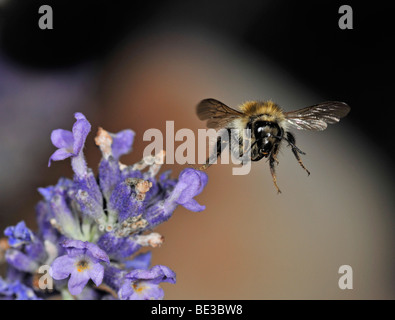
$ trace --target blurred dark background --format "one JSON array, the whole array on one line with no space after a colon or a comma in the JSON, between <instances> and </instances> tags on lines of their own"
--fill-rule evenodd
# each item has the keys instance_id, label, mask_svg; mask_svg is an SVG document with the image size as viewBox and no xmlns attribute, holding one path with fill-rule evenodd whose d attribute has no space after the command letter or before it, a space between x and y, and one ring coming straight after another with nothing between
<instances>
[{"instance_id":1,"label":"blurred dark background","mask_svg":"<svg viewBox=\"0 0 395 320\"><path fill-rule=\"evenodd\" d=\"M72 123L72 113L78 110L86 112L90 121L113 132L129 127L140 129L140 137L144 130L164 122L159 115L166 115L164 110L158 112L158 121L144 127L132 120L119 116L117 122L110 120L118 96L112 85L116 80L120 88L126 88L128 77L122 71L124 61L142 61L151 54L150 48L155 48L156 61L166 66L167 49L165 36L155 45L157 30L164 30L175 37L169 37L169 47L195 34L198 45L200 37L218 39L219 46L250 54L251 61L268 61L281 72L281 76L293 80L297 88L307 89L323 100L339 100L347 102L353 109L347 119L350 134L361 147L361 155L368 164L368 170L382 167L388 180L392 182L394 175L391 164L394 160L392 124L394 113L392 93L395 83L393 72L394 47L392 43L394 32L393 6L390 1L363 2L357 1L203 1L194 2L178 1L145 2L119 1L72 1L2 0L0 4L0 117L2 146L1 157L1 176L0 229L33 215L34 204L40 198L34 190L38 187L56 182L54 177L72 174L66 163L46 169L45 164L52 151L48 135L55 127L69 128ZM137 62L134 69L142 78L131 81L131 90L148 81L146 96L156 96L155 105L162 102L171 105L169 98L160 95L166 88L155 87L153 80L162 74L140 69ZM45 3L53 8L53 30L41 30L38 26L38 8ZM345 3L353 8L353 30L342 30L338 27L339 7ZM191 123L194 114L193 103L216 93L207 91L207 95L196 99L185 113L186 123ZM186 41L186 50L199 57L199 45L193 46ZM100 159L93 147L87 159L94 163ZM242 93L239 100L233 90L231 101L238 103L247 98ZM263 94L249 99L270 98L281 102L281 97L273 96L267 97ZM284 297L314 297L314 294L288 295L284 292ZM139 116L144 114L137 105L130 113ZM334 148L334 157L343 158L342 150ZM373 187L379 192L389 186L384 183ZM392 288L381 297L395 297ZM288 108L304 107L301 100ZM143 44L151 38L153 42L142 51ZM391 212L394 203L390 199L387 215ZM184 113L177 118L182 128ZM221 91L218 98L226 98L226 91ZM204 84L204 73L196 77ZM264 297L283 297L278 293ZM132 156L134 161L140 160L138 154ZM352 158L353 165L358 162L360 158ZM338 136L347 142L348 136ZM216 63L221 70L221 59ZM391 267L395 260L392 254ZM228 77L229 82L237 80ZM392 234L388 241L394 241ZM393 221L392 216L385 216Z\"/></svg>"},{"instance_id":2,"label":"blurred dark background","mask_svg":"<svg viewBox=\"0 0 395 320\"><path fill-rule=\"evenodd\" d=\"M362 128L369 127L383 116L371 117L379 110L387 116L392 116L391 92L394 82L392 78L394 49L391 43L393 36L393 4L389 1L378 1L374 3L355 1L296 1L201 1L197 2L173 1L131 3L127 1L112 2L104 1L48 1L44 3L52 6L55 16L54 29L45 33L37 27L38 14L37 10L44 2L37 0L8 0L1 8L1 46L4 56L24 68L47 71L69 68L91 61L102 64L124 39L138 33L156 23L165 21L169 25L193 25L223 35L242 46L246 46L276 62L310 87L332 99L342 99L359 108L369 108L367 112L353 113L351 121ZM344 4L352 5L353 13L353 30L342 30L338 27L339 7ZM380 144L388 145L392 142L391 126L378 123L380 135L371 133L370 138Z\"/></svg>"}]
</instances>

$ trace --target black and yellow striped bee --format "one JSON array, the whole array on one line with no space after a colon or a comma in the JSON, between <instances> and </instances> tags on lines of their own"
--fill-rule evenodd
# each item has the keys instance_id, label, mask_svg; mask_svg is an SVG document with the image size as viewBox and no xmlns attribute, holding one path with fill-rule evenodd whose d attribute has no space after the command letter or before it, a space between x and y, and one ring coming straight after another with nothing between
<instances>
[{"instance_id":1,"label":"black and yellow striped bee","mask_svg":"<svg viewBox=\"0 0 395 320\"><path fill-rule=\"evenodd\" d=\"M350 108L345 102L331 101L325 102L298 110L289 112L285 112L275 103L271 101L248 101L239 106L239 110L236 110L215 99L205 99L200 102L197 107L197 114L200 120L207 120L207 127L217 129L227 129L230 135L232 131L240 132L244 129L250 129L251 137L249 142L250 160L257 161L268 157L270 169L274 184L278 192L281 192L278 186L275 171L275 164L278 164L277 154L284 139L287 142L300 165L309 175L310 173L303 164L299 154L306 154L295 145L295 136L287 129L292 128L303 130L321 131L327 128L327 124L333 124L339 122L340 118L344 117L350 112ZM203 166L198 169L204 170L209 167L213 161L219 156L224 148L229 142L219 136L217 142L216 152L211 155ZM238 143L235 151L241 155L246 152L243 140L239 134Z\"/></svg>"}]
</instances>

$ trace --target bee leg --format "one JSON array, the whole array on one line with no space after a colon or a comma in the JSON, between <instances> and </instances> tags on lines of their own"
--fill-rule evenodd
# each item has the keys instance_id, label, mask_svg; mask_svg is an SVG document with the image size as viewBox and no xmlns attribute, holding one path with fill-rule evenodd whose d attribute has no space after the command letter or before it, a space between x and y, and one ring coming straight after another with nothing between
<instances>
[{"instance_id":1,"label":"bee leg","mask_svg":"<svg viewBox=\"0 0 395 320\"><path fill-rule=\"evenodd\" d=\"M220 135L217 139L217 144L216 151L216 153L214 148L214 150L210 156L207 159L205 164L195 169L202 171L203 170L205 170L210 167L221 154L223 149L225 148L228 142L227 141L222 139Z\"/></svg>"},{"instance_id":2,"label":"bee leg","mask_svg":"<svg viewBox=\"0 0 395 320\"><path fill-rule=\"evenodd\" d=\"M289 144L292 148L293 149L299 153L305 155L306 153L301 150L295 145L295 140L296 142L294 135L292 133L288 132L287 133L287 138L284 138Z\"/></svg>"},{"instance_id":3,"label":"bee leg","mask_svg":"<svg viewBox=\"0 0 395 320\"><path fill-rule=\"evenodd\" d=\"M295 157L302 168L306 171L308 175L310 175L310 171L305 167L299 155L299 153L302 154L306 154L298 148L296 147L295 142L295 138L292 133L287 132L287 139L286 139L289 143L292 149L292 151Z\"/></svg>"},{"instance_id":4,"label":"bee leg","mask_svg":"<svg viewBox=\"0 0 395 320\"><path fill-rule=\"evenodd\" d=\"M295 157L302 168L306 171L308 175L310 175L310 171L305 167L299 155L297 150L293 148L292 147L292 151Z\"/></svg>"},{"instance_id":5,"label":"bee leg","mask_svg":"<svg viewBox=\"0 0 395 320\"><path fill-rule=\"evenodd\" d=\"M277 158L277 156L279 152L279 145L281 144L277 143L276 143L273 148L273 150L271 154L271 158L272 156L278 166L279 162Z\"/></svg>"},{"instance_id":6,"label":"bee leg","mask_svg":"<svg viewBox=\"0 0 395 320\"><path fill-rule=\"evenodd\" d=\"M270 171L272 176L273 182L277 190L277 193L280 194L281 192L277 184L277 180L275 170L275 161L278 161L271 155L269 159L269 161Z\"/></svg>"},{"instance_id":7,"label":"bee leg","mask_svg":"<svg viewBox=\"0 0 395 320\"><path fill-rule=\"evenodd\" d=\"M205 164L199 167L195 168L196 169L201 171L205 170L212 165L209 163L209 158L208 158Z\"/></svg>"},{"instance_id":8,"label":"bee leg","mask_svg":"<svg viewBox=\"0 0 395 320\"><path fill-rule=\"evenodd\" d=\"M219 156L218 151L217 154L214 153L210 155L207 159L205 164L195 169L202 171L203 170L205 170L211 166Z\"/></svg>"}]
</instances>

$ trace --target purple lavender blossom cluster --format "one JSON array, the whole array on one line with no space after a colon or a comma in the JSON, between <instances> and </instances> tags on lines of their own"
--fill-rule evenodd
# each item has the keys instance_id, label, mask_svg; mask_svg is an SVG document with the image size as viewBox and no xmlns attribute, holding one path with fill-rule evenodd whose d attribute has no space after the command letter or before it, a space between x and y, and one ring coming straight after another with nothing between
<instances>
[{"instance_id":1,"label":"purple lavender blossom cluster","mask_svg":"<svg viewBox=\"0 0 395 320\"><path fill-rule=\"evenodd\" d=\"M171 269L163 265L150 266L151 252L138 253L142 247L157 247L163 242L163 237L152 231L155 227L169 219L179 204L190 210L196 212L206 209L193 198L200 194L207 183L208 178L205 173L189 168L182 171L178 179L170 179L170 172L166 172L155 178L163 162L164 152L143 158L140 162L130 166L122 164L118 159L131 151L134 135L133 130L126 130L113 134L99 128L95 141L102 154L97 177L87 165L83 153L84 143L92 127L83 114L75 113L76 120L71 131L59 129L53 131L51 137L52 142L58 149L50 156L49 163L70 158L74 174L73 179L60 178L56 185L38 189L43 198L36 206L38 232L32 232L23 221L6 229L4 233L7 238L4 258L8 265L6 279L0 278L0 299L45 299L60 295L65 299L120 299L124 300L147 299L162 299L165 293L159 286L161 282L176 283L176 274ZM39 272L41 266L49 266L46 281L42 281L43 274ZM53 280L53 288L48 288L48 280Z\"/></svg>"}]
</instances>

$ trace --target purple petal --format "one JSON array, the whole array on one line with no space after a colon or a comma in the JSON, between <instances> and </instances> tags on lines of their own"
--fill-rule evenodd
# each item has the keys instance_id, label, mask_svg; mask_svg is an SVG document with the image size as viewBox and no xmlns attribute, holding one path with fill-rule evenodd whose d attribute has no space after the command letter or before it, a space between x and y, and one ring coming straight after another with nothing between
<instances>
[{"instance_id":1,"label":"purple petal","mask_svg":"<svg viewBox=\"0 0 395 320\"><path fill-rule=\"evenodd\" d=\"M20 221L15 227L15 235L22 236L27 236L30 240L32 236L32 232L26 227L26 225L24 221Z\"/></svg>"},{"instance_id":2,"label":"purple petal","mask_svg":"<svg viewBox=\"0 0 395 320\"><path fill-rule=\"evenodd\" d=\"M95 244L88 242L87 242L86 246L88 250L89 253L95 258L101 261L108 263L110 262L109 258L105 251L104 251L101 249Z\"/></svg>"},{"instance_id":3,"label":"purple petal","mask_svg":"<svg viewBox=\"0 0 395 320\"><path fill-rule=\"evenodd\" d=\"M73 126L73 127L72 131L74 140L73 149L73 153L76 155L81 151L84 145L86 138L89 133L91 129L91 125L90 124L86 119L84 115L80 113L75 113L75 117L77 120Z\"/></svg>"},{"instance_id":4,"label":"purple petal","mask_svg":"<svg viewBox=\"0 0 395 320\"><path fill-rule=\"evenodd\" d=\"M172 202L174 201L178 204L182 205L188 209L194 211L201 211L205 209L205 207L198 204L193 198L194 197L202 192L208 181L208 177L205 173L191 168L187 168L181 172L178 182L169 198L166 202Z\"/></svg>"},{"instance_id":5,"label":"purple petal","mask_svg":"<svg viewBox=\"0 0 395 320\"><path fill-rule=\"evenodd\" d=\"M6 251L5 256L7 263L17 269L17 270L26 272L33 273L36 271L39 266L37 262L32 259L32 258L18 250L11 248Z\"/></svg>"},{"instance_id":6,"label":"purple petal","mask_svg":"<svg viewBox=\"0 0 395 320\"><path fill-rule=\"evenodd\" d=\"M85 116L81 113L80 112L76 112L74 115L75 119L78 120L87 120Z\"/></svg>"},{"instance_id":7,"label":"purple petal","mask_svg":"<svg viewBox=\"0 0 395 320\"><path fill-rule=\"evenodd\" d=\"M191 199L187 202L182 204L185 208L191 211L195 212L199 212L205 210L206 207L204 205L200 205L195 199Z\"/></svg>"},{"instance_id":8,"label":"purple petal","mask_svg":"<svg viewBox=\"0 0 395 320\"><path fill-rule=\"evenodd\" d=\"M104 267L99 263L95 263L97 264L93 264L87 271L91 280L92 279L96 286L98 286L102 283L104 274Z\"/></svg>"},{"instance_id":9,"label":"purple petal","mask_svg":"<svg viewBox=\"0 0 395 320\"><path fill-rule=\"evenodd\" d=\"M38 188L39 193L43 196L46 201L50 201L52 198L56 193L55 191L59 190L59 189L63 190L67 190L71 189L73 185L73 181L69 179L62 177L58 180L56 186L50 186L43 188Z\"/></svg>"},{"instance_id":10,"label":"purple petal","mask_svg":"<svg viewBox=\"0 0 395 320\"><path fill-rule=\"evenodd\" d=\"M51 136L51 140L54 146L60 149L62 148L72 150L73 148L73 144L74 140L72 131L61 129L57 129L52 131Z\"/></svg>"},{"instance_id":11,"label":"purple petal","mask_svg":"<svg viewBox=\"0 0 395 320\"><path fill-rule=\"evenodd\" d=\"M206 185L207 185L208 181L208 176L205 172L198 170L191 169L196 173L197 173L200 179L200 187L197 192L198 192L199 195L203 190Z\"/></svg>"},{"instance_id":12,"label":"purple petal","mask_svg":"<svg viewBox=\"0 0 395 320\"><path fill-rule=\"evenodd\" d=\"M50 273L51 276L56 280L61 280L66 278L72 273L75 268L74 263L75 265L75 259L72 258L66 255L58 257L54 260L51 266Z\"/></svg>"},{"instance_id":13,"label":"purple petal","mask_svg":"<svg viewBox=\"0 0 395 320\"><path fill-rule=\"evenodd\" d=\"M161 265L156 265L149 270L145 270L137 269L132 271L126 275L126 278L131 280L132 282L134 281L143 280L150 281L153 283L157 284L161 282L167 282L175 284L176 280L176 274L169 268L165 266Z\"/></svg>"},{"instance_id":14,"label":"purple petal","mask_svg":"<svg viewBox=\"0 0 395 320\"><path fill-rule=\"evenodd\" d=\"M66 251L68 256L74 258L78 258L82 255L85 255L87 251L86 244L84 241L71 239L65 239L61 244L61 245Z\"/></svg>"},{"instance_id":15,"label":"purple petal","mask_svg":"<svg viewBox=\"0 0 395 320\"><path fill-rule=\"evenodd\" d=\"M180 188L182 190L178 199L177 198L177 203L182 204L186 203L195 196L201 193L203 189L206 184L208 179L206 174L196 170L188 168L182 171L179 178Z\"/></svg>"},{"instance_id":16,"label":"purple petal","mask_svg":"<svg viewBox=\"0 0 395 320\"><path fill-rule=\"evenodd\" d=\"M59 149L54 152L49 159L48 166L49 168L51 164L51 161L58 161L63 160L69 157L74 156L74 154L70 152L65 149L61 148L63 149Z\"/></svg>"},{"instance_id":17,"label":"purple petal","mask_svg":"<svg viewBox=\"0 0 395 320\"><path fill-rule=\"evenodd\" d=\"M76 295L80 294L88 282L90 278L90 277L87 271L79 272L77 270L73 270L73 271L68 282L68 288L70 292L72 295Z\"/></svg>"},{"instance_id":18,"label":"purple petal","mask_svg":"<svg viewBox=\"0 0 395 320\"><path fill-rule=\"evenodd\" d=\"M80 253L84 252L95 259L109 263L109 259L107 254L95 244L85 241L67 239L63 241L62 245L68 252L72 253L74 252L73 256L75 256Z\"/></svg>"},{"instance_id":19,"label":"purple petal","mask_svg":"<svg viewBox=\"0 0 395 320\"><path fill-rule=\"evenodd\" d=\"M54 189L54 186L49 186L45 188L38 188L38 191L43 197L46 201L50 201L52 197Z\"/></svg>"},{"instance_id":20,"label":"purple petal","mask_svg":"<svg viewBox=\"0 0 395 320\"><path fill-rule=\"evenodd\" d=\"M62 246L67 249L68 248L82 249L86 249L86 242L79 240L70 239L66 239L62 242Z\"/></svg>"},{"instance_id":21,"label":"purple petal","mask_svg":"<svg viewBox=\"0 0 395 320\"><path fill-rule=\"evenodd\" d=\"M25 222L21 220L16 226L12 226L8 227L4 230L4 235L8 237L9 237L8 242L10 246L15 247L24 244L30 243L33 239L34 237L32 231L28 228L26 226Z\"/></svg>"},{"instance_id":22,"label":"purple petal","mask_svg":"<svg viewBox=\"0 0 395 320\"><path fill-rule=\"evenodd\" d=\"M86 254L86 249L81 249L70 247L69 248L65 248L67 255L68 256L73 259L79 259Z\"/></svg>"},{"instance_id":23,"label":"purple petal","mask_svg":"<svg viewBox=\"0 0 395 320\"><path fill-rule=\"evenodd\" d=\"M173 284L176 283L176 273L169 268L163 265L156 265L150 270L154 270L160 274L161 278L160 278L160 282L168 282ZM158 284L159 282L159 281L157 282Z\"/></svg>"},{"instance_id":24,"label":"purple petal","mask_svg":"<svg viewBox=\"0 0 395 320\"><path fill-rule=\"evenodd\" d=\"M124 283L123 284L118 292L118 295L121 300L125 300L129 298L133 293L134 295L134 291L131 280L125 279Z\"/></svg>"},{"instance_id":25,"label":"purple petal","mask_svg":"<svg viewBox=\"0 0 395 320\"><path fill-rule=\"evenodd\" d=\"M121 299L124 300L162 300L164 296L164 292L162 288L159 287L159 285L146 281L142 281L133 285L129 284L129 289L126 285L128 284L127 282L121 289L119 293Z\"/></svg>"},{"instance_id":26,"label":"purple petal","mask_svg":"<svg viewBox=\"0 0 395 320\"><path fill-rule=\"evenodd\" d=\"M142 288L143 289L140 295L135 294L130 297L130 300L135 300L138 296L138 300L162 300L164 297L164 293L163 289L156 284L147 282L143 282L139 284Z\"/></svg>"},{"instance_id":27,"label":"purple petal","mask_svg":"<svg viewBox=\"0 0 395 320\"><path fill-rule=\"evenodd\" d=\"M114 159L118 160L121 156L130 152L131 150L135 134L132 130L128 129L117 133L118 134L111 134L113 140L111 145L112 153Z\"/></svg>"}]
</instances>

